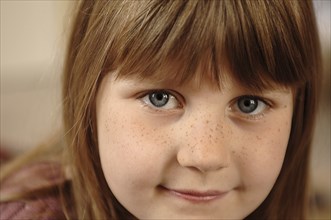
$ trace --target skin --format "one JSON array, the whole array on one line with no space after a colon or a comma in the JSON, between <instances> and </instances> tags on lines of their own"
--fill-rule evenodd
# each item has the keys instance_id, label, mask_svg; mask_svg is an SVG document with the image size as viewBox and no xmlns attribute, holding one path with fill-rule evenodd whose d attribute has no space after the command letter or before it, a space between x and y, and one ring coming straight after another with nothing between
<instances>
[{"instance_id":1,"label":"skin","mask_svg":"<svg viewBox=\"0 0 331 220\"><path fill-rule=\"evenodd\" d=\"M258 109L251 114L244 114L237 105L240 96L253 94L230 79L226 79L221 90L206 79L199 84L193 81L180 86L175 86L170 82L153 83L147 80L141 81L135 78L115 80L111 72L103 79L97 97L97 122L99 149L103 171L108 184L114 195L125 208L139 219L243 219L259 206L270 192L279 174L285 154L290 132L293 107L293 99L291 91L282 89L267 91L255 95L262 97L264 102L259 102ZM155 89L170 90L173 96L167 104L161 108L154 107L146 94Z\"/></svg>"}]
</instances>

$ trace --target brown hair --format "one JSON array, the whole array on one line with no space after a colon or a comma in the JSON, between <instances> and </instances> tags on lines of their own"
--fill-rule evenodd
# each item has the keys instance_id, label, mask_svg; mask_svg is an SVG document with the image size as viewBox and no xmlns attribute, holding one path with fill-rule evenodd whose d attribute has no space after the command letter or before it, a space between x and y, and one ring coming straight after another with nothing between
<instances>
[{"instance_id":1,"label":"brown hair","mask_svg":"<svg viewBox=\"0 0 331 220\"><path fill-rule=\"evenodd\" d=\"M307 201L308 173L310 149L318 94L317 90L320 79L320 51L312 3L308 1L264 1L260 0L252 1L166 1L162 0L148 1L86 1L79 2L70 40L63 79L63 116L66 134L67 146L65 150L66 164L70 169L72 187L70 191L64 190L68 218L76 219L114 219L134 217L120 205L112 194L105 180L101 167L98 149L96 123L95 98L103 76L113 70L119 70L118 77L125 77L135 74L142 78L152 78L156 80L172 78L181 84L192 78L200 79L209 73L216 84L222 84L222 69L227 69L233 78L246 87L253 90L259 90L273 86L289 87L295 89L295 104L291 134L282 170L273 189L266 199L247 219L303 219ZM172 71L165 71L175 60L178 65L172 65ZM201 64L205 71L196 71Z\"/></svg>"}]
</instances>

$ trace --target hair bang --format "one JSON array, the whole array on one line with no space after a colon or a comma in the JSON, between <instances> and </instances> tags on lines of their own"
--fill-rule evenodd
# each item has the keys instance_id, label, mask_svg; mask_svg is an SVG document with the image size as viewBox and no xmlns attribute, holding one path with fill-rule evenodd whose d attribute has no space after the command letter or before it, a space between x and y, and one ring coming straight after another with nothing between
<instances>
[{"instance_id":1,"label":"hair bang","mask_svg":"<svg viewBox=\"0 0 331 220\"><path fill-rule=\"evenodd\" d=\"M121 31L115 39L114 45L117 45L111 53L115 55L111 63L113 69L119 69L118 77L136 76L142 79L146 78L158 81L171 80L181 84L193 79L201 80L207 77L220 85L223 77L231 77L244 87L255 90L271 89L276 86L292 87L300 85L307 80L309 71L305 71L308 62L304 52L304 44L301 40L303 36L298 36L301 31L291 31L295 28L299 29L298 25L287 26L283 24L292 22L283 20L291 16L282 16L277 8L272 2L264 1L236 1L232 2L224 1L162 1L156 2L140 3L148 5L148 13L141 7L137 7L135 15L126 21ZM135 4L140 4L138 0Z\"/></svg>"}]
</instances>

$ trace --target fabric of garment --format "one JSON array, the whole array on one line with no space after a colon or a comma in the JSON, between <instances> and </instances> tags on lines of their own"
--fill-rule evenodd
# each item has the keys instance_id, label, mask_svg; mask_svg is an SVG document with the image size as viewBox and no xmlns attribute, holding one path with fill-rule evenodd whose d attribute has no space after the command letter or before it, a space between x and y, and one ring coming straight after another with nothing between
<instances>
[{"instance_id":1,"label":"fabric of garment","mask_svg":"<svg viewBox=\"0 0 331 220\"><path fill-rule=\"evenodd\" d=\"M59 184L64 181L60 165L55 163L45 162L40 162L35 164L29 165L19 170L2 181L0 187L0 197L2 202L0 202L0 220L58 220L65 219L65 216L63 212L59 194L48 194L36 196L32 196L32 198L24 199L10 200L6 201L6 198L11 198L26 192L32 192L39 189L60 185Z\"/></svg>"}]
</instances>

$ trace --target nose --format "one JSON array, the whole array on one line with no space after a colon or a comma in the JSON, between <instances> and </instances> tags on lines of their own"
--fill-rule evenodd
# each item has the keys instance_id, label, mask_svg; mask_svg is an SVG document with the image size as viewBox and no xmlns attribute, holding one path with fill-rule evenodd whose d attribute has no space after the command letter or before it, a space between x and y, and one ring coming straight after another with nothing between
<instances>
[{"instance_id":1,"label":"nose","mask_svg":"<svg viewBox=\"0 0 331 220\"><path fill-rule=\"evenodd\" d=\"M210 117L193 120L190 124L189 121L181 130L180 134L181 138L180 145L179 149L177 153L177 161L182 167L186 167L198 170L201 172L206 172L219 170L228 167L229 163L229 155L230 157L229 148L229 140L231 139L230 134L232 133L228 125L227 128L220 117L211 117Z\"/></svg>"}]
</instances>

